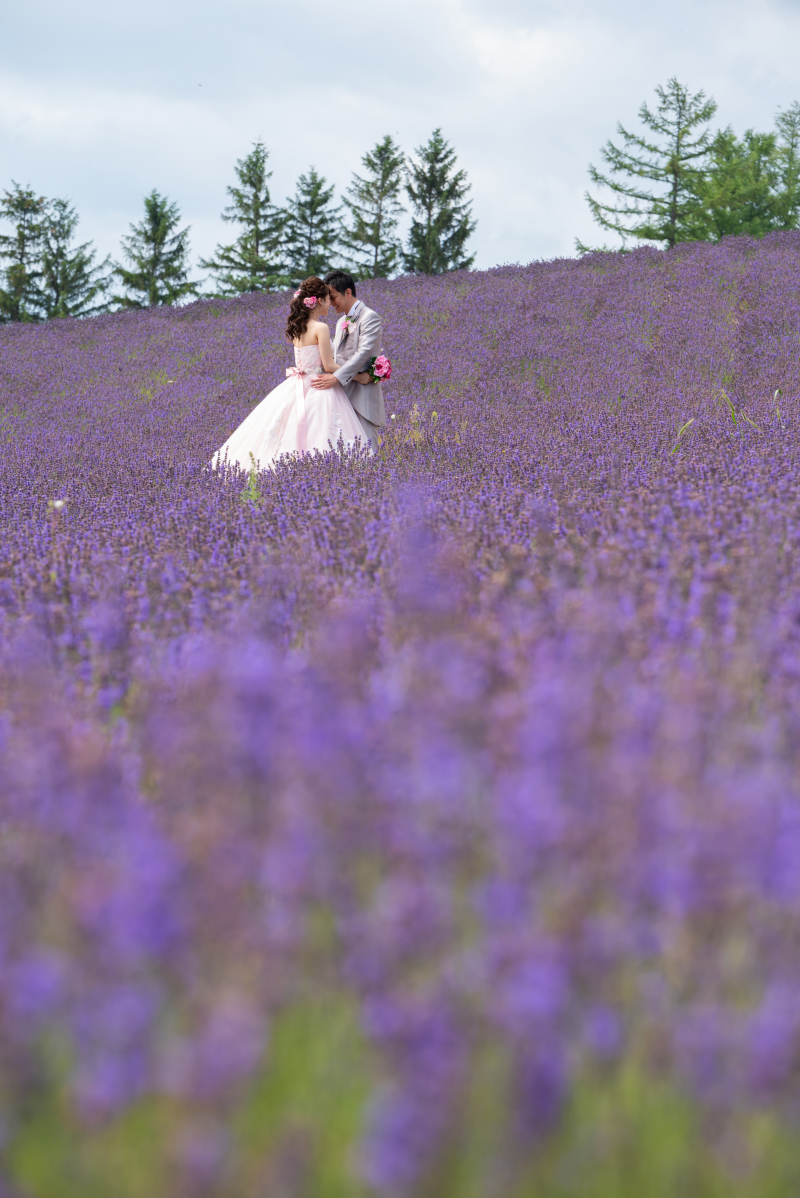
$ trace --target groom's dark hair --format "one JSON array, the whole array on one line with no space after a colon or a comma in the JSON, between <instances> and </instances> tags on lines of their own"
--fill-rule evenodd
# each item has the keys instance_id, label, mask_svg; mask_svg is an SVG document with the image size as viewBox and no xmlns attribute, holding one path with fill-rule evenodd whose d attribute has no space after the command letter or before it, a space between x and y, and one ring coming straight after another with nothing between
<instances>
[{"instance_id":1,"label":"groom's dark hair","mask_svg":"<svg viewBox=\"0 0 800 1198\"><path fill-rule=\"evenodd\" d=\"M325 276L324 281L327 285L332 287L342 295L349 288L353 296L356 297L356 285L354 280L350 274L342 270L334 270Z\"/></svg>"}]
</instances>

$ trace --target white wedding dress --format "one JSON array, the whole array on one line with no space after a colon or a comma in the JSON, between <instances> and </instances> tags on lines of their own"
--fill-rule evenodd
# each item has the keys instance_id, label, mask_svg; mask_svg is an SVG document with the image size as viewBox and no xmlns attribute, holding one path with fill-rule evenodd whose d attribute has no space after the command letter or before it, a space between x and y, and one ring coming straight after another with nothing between
<instances>
[{"instance_id":1,"label":"white wedding dress","mask_svg":"<svg viewBox=\"0 0 800 1198\"><path fill-rule=\"evenodd\" d=\"M246 470L271 468L277 458L282 455L334 450L340 442L346 447L369 444L355 412L343 388L337 383L334 387L318 390L311 388L311 378L324 373L318 345L295 347L295 367L287 370L287 379L268 394L237 428L212 458L212 466L217 467L226 462Z\"/></svg>"}]
</instances>

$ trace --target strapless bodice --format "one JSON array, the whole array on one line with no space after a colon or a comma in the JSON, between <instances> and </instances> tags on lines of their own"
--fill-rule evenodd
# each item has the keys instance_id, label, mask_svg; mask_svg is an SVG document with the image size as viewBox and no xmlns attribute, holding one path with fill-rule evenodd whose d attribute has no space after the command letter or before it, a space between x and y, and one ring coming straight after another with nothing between
<instances>
[{"instance_id":1,"label":"strapless bodice","mask_svg":"<svg viewBox=\"0 0 800 1198\"><path fill-rule=\"evenodd\" d=\"M322 367L320 351L318 345L314 344L308 346L294 347L295 357L295 365L306 370L313 370Z\"/></svg>"}]
</instances>

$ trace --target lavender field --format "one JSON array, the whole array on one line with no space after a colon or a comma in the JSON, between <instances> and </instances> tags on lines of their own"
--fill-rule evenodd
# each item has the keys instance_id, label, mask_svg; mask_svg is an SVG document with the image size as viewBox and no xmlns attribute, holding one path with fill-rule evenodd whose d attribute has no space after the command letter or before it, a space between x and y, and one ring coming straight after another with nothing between
<instances>
[{"instance_id":1,"label":"lavender field","mask_svg":"<svg viewBox=\"0 0 800 1198\"><path fill-rule=\"evenodd\" d=\"M381 455L307 457L261 475L212 474L207 460L292 360L283 332L287 298L271 295L0 330L0 1194L33 1198L423 1198L784 1198L800 1185L800 686L800 233L450 275L363 284L363 297L381 312L393 372Z\"/></svg>"}]
</instances>

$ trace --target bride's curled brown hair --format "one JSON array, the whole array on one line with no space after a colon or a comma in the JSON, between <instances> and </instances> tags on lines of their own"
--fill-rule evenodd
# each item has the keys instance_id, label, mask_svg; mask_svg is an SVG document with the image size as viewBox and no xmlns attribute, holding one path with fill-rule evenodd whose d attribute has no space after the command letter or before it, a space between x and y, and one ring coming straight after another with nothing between
<instances>
[{"instance_id":1,"label":"bride's curled brown hair","mask_svg":"<svg viewBox=\"0 0 800 1198\"><path fill-rule=\"evenodd\" d=\"M290 341L299 340L305 333L309 319L315 308L307 306L304 301L313 297L318 300L322 300L329 295L329 287L319 278L313 275L302 282L292 301L286 329L286 336Z\"/></svg>"}]
</instances>

